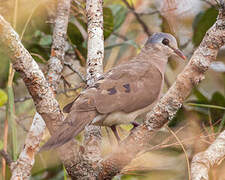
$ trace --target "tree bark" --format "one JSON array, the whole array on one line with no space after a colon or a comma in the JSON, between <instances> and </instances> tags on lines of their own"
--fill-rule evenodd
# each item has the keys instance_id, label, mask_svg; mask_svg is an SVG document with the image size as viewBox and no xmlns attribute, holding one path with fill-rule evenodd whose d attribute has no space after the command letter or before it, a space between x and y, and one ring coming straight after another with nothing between
<instances>
[{"instance_id":1,"label":"tree bark","mask_svg":"<svg viewBox=\"0 0 225 180\"><path fill-rule=\"evenodd\" d=\"M208 174L208 172L212 166L218 165L221 163L225 156L225 131L223 131L216 139L207 149L206 151L202 152L199 153L194 156L192 160L191 169L192 180L207 180L209 179Z\"/></svg>"}]
</instances>

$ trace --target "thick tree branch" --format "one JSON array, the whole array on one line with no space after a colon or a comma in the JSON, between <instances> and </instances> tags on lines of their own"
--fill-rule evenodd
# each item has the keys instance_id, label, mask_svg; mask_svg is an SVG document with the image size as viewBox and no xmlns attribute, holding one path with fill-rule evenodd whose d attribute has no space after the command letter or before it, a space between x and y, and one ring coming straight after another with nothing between
<instances>
[{"instance_id":1,"label":"thick tree branch","mask_svg":"<svg viewBox=\"0 0 225 180\"><path fill-rule=\"evenodd\" d=\"M88 27L88 48L86 68L87 76L87 85L92 86L98 77L102 76L103 70L104 47L103 24L103 0L86 0L86 7ZM101 160L101 127L97 126L90 125L85 127L84 144L84 150L82 154L80 154L78 159L73 167L73 171L68 171L72 178L81 180L84 179L96 179L97 173L100 167L95 165Z\"/></svg>"},{"instance_id":2,"label":"thick tree branch","mask_svg":"<svg viewBox=\"0 0 225 180\"><path fill-rule=\"evenodd\" d=\"M103 23L103 0L87 0L86 3L87 20L88 24L88 48L86 68L87 80L87 84L88 86L92 86L97 79L103 74L103 68L104 50L104 46ZM85 138L86 152L92 160L96 159L95 161L100 159L101 152L100 148L101 134L101 127L91 125L86 127L85 132Z\"/></svg>"},{"instance_id":3,"label":"thick tree branch","mask_svg":"<svg viewBox=\"0 0 225 180\"><path fill-rule=\"evenodd\" d=\"M208 172L212 166L218 165L221 163L225 156L225 131L223 131L216 139L207 149L206 151L198 153L193 157L191 167L192 180L208 180L209 178L208 176Z\"/></svg>"},{"instance_id":4,"label":"thick tree branch","mask_svg":"<svg viewBox=\"0 0 225 180\"><path fill-rule=\"evenodd\" d=\"M86 3L87 20L88 24L88 45L87 64L86 68L87 74L87 83L89 86L93 85L97 78L100 77L103 72L103 66L104 50L104 46L103 25L103 1L101 0L87 0Z\"/></svg>"},{"instance_id":5,"label":"thick tree branch","mask_svg":"<svg viewBox=\"0 0 225 180\"><path fill-rule=\"evenodd\" d=\"M32 124L26 138L24 147L17 160L11 169L12 174L11 178L12 180L21 179L29 179L31 172L31 170L34 164L35 160L35 154L38 150L39 149L39 145L42 139L42 136L46 126L44 121L38 113L36 113L33 120Z\"/></svg>"},{"instance_id":6,"label":"thick tree branch","mask_svg":"<svg viewBox=\"0 0 225 180\"><path fill-rule=\"evenodd\" d=\"M13 66L20 74L24 81L34 101L36 108L37 112L44 118L48 125L52 124L52 128L50 125L49 127L52 134L54 130L56 130L59 123L62 119L63 115L56 100L52 91L42 72L32 57L29 53L24 47L20 41L18 34L13 30L9 23L6 22L2 16L0 16L0 39L9 52Z\"/></svg>"},{"instance_id":7,"label":"thick tree branch","mask_svg":"<svg viewBox=\"0 0 225 180\"><path fill-rule=\"evenodd\" d=\"M48 63L48 72L47 79L51 86L55 93L56 91L61 77L61 73L63 68L65 51L66 38L68 22L69 18L70 6L70 0L58 0L56 15L55 24L53 34L53 41L51 49L51 57Z\"/></svg>"},{"instance_id":8,"label":"thick tree branch","mask_svg":"<svg viewBox=\"0 0 225 180\"><path fill-rule=\"evenodd\" d=\"M218 52L219 48L224 45L225 39L225 13L224 8L221 8L219 14L218 18L215 24L209 29L204 38L198 49L194 53L190 61L181 74L178 76L176 81L165 95L154 108L152 112L148 113L146 117L145 123L132 132L130 136L125 139L121 144L119 148L115 150L112 154L103 161L100 166L104 166L103 167L99 174L99 179L110 179L118 173L120 172L123 167L130 163L131 160L154 138L154 132L160 128L170 120L175 115L177 110L181 107L184 101L190 93L193 87L200 83L204 78L204 74L207 70L211 62L215 60Z\"/></svg>"}]
</instances>

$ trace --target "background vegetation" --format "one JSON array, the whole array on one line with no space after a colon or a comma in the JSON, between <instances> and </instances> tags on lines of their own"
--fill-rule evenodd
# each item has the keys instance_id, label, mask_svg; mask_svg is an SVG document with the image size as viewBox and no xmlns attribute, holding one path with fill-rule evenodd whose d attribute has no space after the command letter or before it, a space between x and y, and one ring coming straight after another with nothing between
<instances>
[{"instance_id":1,"label":"background vegetation","mask_svg":"<svg viewBox=\"0 0 225 180\"><path fill-rule=\"evenodd\" d=\"M115 178L124 180L163 179L183 180L188 178L187 154L190 160L195 153L203 150L214 141L217 135L224 130L225 118L225 52L223 47L219 53L217 62L212 64L204 80L199 87L196 87L174 119L170 121L169 125L158 132L158 137L147 152L141 154L127 167L123 171L122 175ZM134 14L135 12L151 32L162 31L171 33L176 36L180 47L187 57L191 56L194 50L200 43L206 31L216 21L217 11L216 4L209 1L191 0L166 0L162 1L152 0L128 0L129 7L121 0L104 0L104 22L105 54L104 65L106 71L123 61L128 61L137 54L147 38L147 33L143 26ZM22 40L22 42L38 63L43 71L45 72L47 62L50 56L50 51L52 40L52 32L55 6L54 1L48 0L37 1L33 0L0 0L0 12L14 27ZM2 149L5 140L4 133L6 126L4 122L8 119L9 127L7 146L11 156L15 160L21 151L28 130L35 112L35 108L23 82L17 73L10 72L9 59L4 48L1 45L0 52L0 149ZM68 41L66 54L68 58L76 57L72 60L78 62L85 68L86 56L86 26L85 5L83 1L73 0L71 8L71 12L67 35ZM55 152L51 151L38 154L36 160L31 179L68 179L66 173ZM61 86L57 98L62 107L73 99L82 89L84 83L80 77L65 65ZM167 80L164 88L165 93L187 62L183 62L178 59L171 58L166 73ZM104 136L103 145L103 155L107 155L117 144L114 137L108 129L102 128ZM211 177L217 179L225 176L223 169L225 164L223 162L220 166L210 172ZM125 138L132 126L124 126L119 127L120 136ZM49 136L47 129L42 143L46 142ZM7 170L7 179L11 176ZM77 139L82 140L81 134ZM175 133L176 137L171 132Z\"/></svg>"}]
</instances>

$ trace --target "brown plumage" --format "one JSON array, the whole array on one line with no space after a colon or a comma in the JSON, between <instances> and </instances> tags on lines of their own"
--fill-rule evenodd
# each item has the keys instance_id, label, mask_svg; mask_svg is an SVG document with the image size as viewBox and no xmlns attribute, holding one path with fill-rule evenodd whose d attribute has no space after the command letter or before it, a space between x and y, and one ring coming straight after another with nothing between
<instances>
[{"instance_id":1,"label":"brown plumage","mask_svg":"<svg viewBox=\"0 0 225 180\"><path fill-rule=\"evenodd\" d=\"M55 148L64 144L80 133L86 125L92 123L96 125L113 126L115 125L133 122L137 116L150 110L155 102L159 99L163 85L165 69L169 55L176 54L183 58L184 58L183 54L177 49L177 43L175 39L172 35L164 33L156 33L150 37L141 52L136 57L129 61L113 68L102 76L95 84L93 87L90 87L85 90L71 103L64 108L64 111L69 113L62 125L62 128L59 129L42 148L41 150L46 150L51 148Z\"/></svg>"}]
</instances>

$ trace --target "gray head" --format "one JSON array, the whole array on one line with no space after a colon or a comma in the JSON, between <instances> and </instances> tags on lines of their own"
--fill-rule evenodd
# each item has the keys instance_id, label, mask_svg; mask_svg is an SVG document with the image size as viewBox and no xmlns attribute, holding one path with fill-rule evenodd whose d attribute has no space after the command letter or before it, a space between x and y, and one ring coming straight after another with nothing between
<instances>
[{"instance_id":1,"label":"gray head","mask_svg":"<svg viewBox=\"0 0 225 180\"><path fill-rule=\"evenodd\" d=\"M172 55L176 55L180 57L185 60L186 58L183 54L178 48L177 42L174 36L170 35L172 34L165 33L159 32L161 33L155 33L151 36L148 39L145 45L148 49L148 47L152 47L166 54L168 57Z\"/></svg>"}]
</instances>

